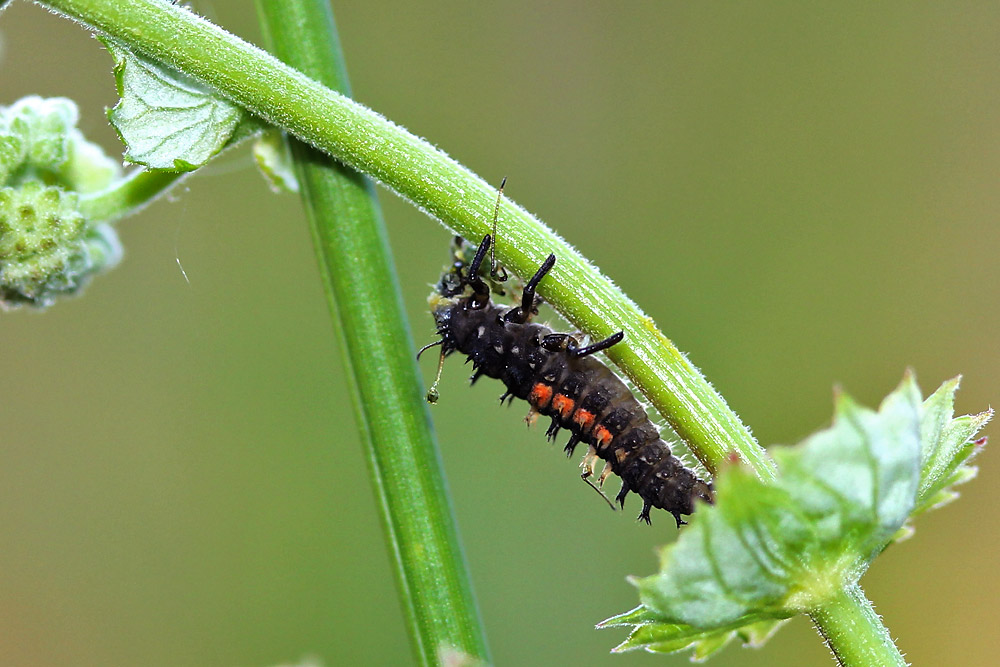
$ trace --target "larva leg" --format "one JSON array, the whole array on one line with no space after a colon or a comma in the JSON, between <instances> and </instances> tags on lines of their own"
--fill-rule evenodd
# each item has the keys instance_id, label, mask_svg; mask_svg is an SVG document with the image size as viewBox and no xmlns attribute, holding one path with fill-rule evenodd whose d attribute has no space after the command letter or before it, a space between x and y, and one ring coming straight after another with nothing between
<instances>
[{"instance_id":1,"label":"larva leg","mask_svg":"<svg viewBox=\"0 0 1000 667\"><path fill-rule=\"evenodd\" d=\"M624 337L624 332L620 331L603 340L588 346L582 348L578 348L571 346L567 348L571 356L578 358L584 357L605 350L622 341Z\"/></svg>"},{"instance_id":2,"label":"larva leg","mask_svg":"<svg viewBox=\"0 0 1000 667\"><path fill-rule=\"evenodd\" d=\"M652 506L648 501L644 501L643 507L638 517L637 516L637 520L644 521L649 525L651 525L650 511Z\"/></svg>"},{"instance_id":3,"label":"larva leg","mask_svg":"<svg viewBox=\"0 0 1000 667\"><path fill-rule=\"evenodd\" d=\"M615 500L619 503L623 510L626 497L630 491L628 484L623 480L622 486Z\"/></svg>"},{"instance_id":4,"label":"larva leg","mask_svg":"<svg viewBox=\"0 0 1000 667\"><path fill-rule=\"evenodd\" d=\"M601 341L585 347L579 347L577 340L572 334L562 333L547 334L541 341L541 346L550 351L566 351L571 357L582 358L607 349L620 342L624 337L624 333L620 331Z\"/></svg>"},{"instance_id":5,"label":"larva leg","mask_svg":"<svg viewBox=\"0 0 1000 667\"><path fill-rule=\"evenodd\" d=\"M568 457L572 457L575 449L580 440L576 434L572 434L569 440L565 446L564 451Z\"/></svg>"},{"instance_id":6,"label":"larva leg","mask_svg":"<svg viewBox=\"0 0 1000 667\"><path fill-rule=\"evenodd\" d=\"M529 281L522 292L522 300L521 305L510 310L504 317L504 321L510 323L524 324L529 320L535 309L535 295L537 286L544 276L551 270L555 263L556 259L554 254L550 254Z\"/></svg>"}]
</instances>

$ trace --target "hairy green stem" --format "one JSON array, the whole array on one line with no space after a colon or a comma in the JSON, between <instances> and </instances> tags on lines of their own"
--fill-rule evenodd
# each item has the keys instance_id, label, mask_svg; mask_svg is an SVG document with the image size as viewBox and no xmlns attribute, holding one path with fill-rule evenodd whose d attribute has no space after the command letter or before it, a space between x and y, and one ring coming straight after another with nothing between
<instances>
[{"instance_id":1,"label":"hairy green stem","mask_svg":"<svg viewBox=\"0 0 1000 667\"><path fill-rule=\"evenodd\" d=\"M365 177L305 144L291 139L291 147L332 314L339 324L345 363L354 378L354 405L394 564L401 597L418 661L426 665L439 664L445 652L456 649L485 661L489 657L458 540L445 485L444 476L420 387L413 343L406 322L383 222L372 184ZM331 9L325 0L256 0L263 30L276 56L337 90L350 94Z\"/></svg>"},{"instance_id":2,"label":"hairy green stem","mask_svg":"<svg viewBox=\"0 0 1000 667\"><path fill-rule=\"evenodd\" d=\"M465 238L477 241L488 231L497 184L489 184L439 150L372 111L335 92L187 10L160 0L45 0L41 2L127 44L136 51L194 76L259 116L390 187ZM551 251L559 258L556 267L542 283L540 291L574 326L598 338L622 329L626 341L609 349L608 356L630 377L701 461L713 471L734 455L741 459L764 479L774 476L773 464L721 396L642 311L583 257L526 211L506 200L499 211L503 234L496 250L504 265L521 275L530 275Z\"/></svg>"},{"instance_id":3,"label":"hairy green stem","mask_svg":"<svg viewBox=\"0 0 1000 667\"><path fill-rule=\"evenodd\" d=\"M905 667L907 663L893 642L890 635L857 583L837 591L836 595L824 605L810 612L810 616L839 663L844 667Z\"/></svg>"},{"instance_id":4,"label":"hairy green stem","mask_svg":"<svg viewBox=\"0 0 1000 667\"><path fill-rule=\"evenodd\" d=\"M137 169L104 190L80 198L80 211L92 222L111 222L139 211L186 176L189 172L175 172L153 171L142 169Z\"/></svg>"}]
</instances>

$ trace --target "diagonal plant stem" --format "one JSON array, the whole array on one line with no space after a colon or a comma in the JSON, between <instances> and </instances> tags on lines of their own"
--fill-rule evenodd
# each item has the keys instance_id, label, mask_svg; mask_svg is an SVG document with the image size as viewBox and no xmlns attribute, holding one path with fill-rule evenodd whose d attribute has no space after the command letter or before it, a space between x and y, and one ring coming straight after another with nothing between
<instances>
[{"instance_id":1,"label":"diagonal plant stem","mask_svg":"<svg viewBox=\"0 0 1000 667\"><path fill-rule=\"evenodd\" d=\"M337 321L346 365L354 379L352 396L378 501L415 653L423 665L439 664L447 652L457 650L486 662L489 657L457 536L438 452L431 429L416 367L414 346L407 326L384 227L372 184L363 176L304 143L291 139L291 149L332 314ZM332 14L326 0L256 0L262 29L276 56L349 96L349 86Z\"/></svg>"},{"instance_id":2,"label":"diagonal plant stem","mask_svg":"<svg viewBox=\"0 0 1000 667\"><path fill-rule=\"evenodd\" d=\"M439 150L368 109L335 92L187 10L160 0L44 0L39 3L65 14L119 40L138 52L196 77L255 114L390 187L466 238L476 240L487 233L495 196L495 188ZM526 211L506 200L499 214L505 234L496 251L503 264L521 275L530 275L551 251L559 260L539 290L574 326L598 338L622 330L626 341L608 350L608 355L646 395L692 452L713 472L734 454L764 479L774 475L773 464L721 396L642 311L583 257Z\"/></svg>"},{"instance_id":3,"label":"diagonal plant stem","mask_svg":"<svg viewBox=\"0 0 1000 667\"><path fill-rule=\"evenodd\" d=\"M124 216L136 213L155 198L171 188L180 180L190 174L186 172L170 172L141 168L134 171L105 190L81 197L80 210L90 221L115 221Z\"/></svg>"}]
</instances>

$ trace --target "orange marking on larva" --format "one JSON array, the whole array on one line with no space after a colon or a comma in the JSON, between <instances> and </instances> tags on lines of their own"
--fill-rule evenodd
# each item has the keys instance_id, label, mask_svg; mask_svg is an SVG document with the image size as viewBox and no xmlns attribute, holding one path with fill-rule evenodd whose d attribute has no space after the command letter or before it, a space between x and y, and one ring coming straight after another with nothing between
<instances>
[{"instance_id":1,"label":"orange marking on larva","mask_svg":"<svg viewBox=\"0 0 1000 667\"><path fill-rule=\"evenodd\" d=\"M572 413L575 406L575 401L562 394L556 394L552 400L552 407L559 412L564 419L568 419Z\"/></svg>"},{"instance_id":2,"label":"orange marking on larva","mask_svg":"<svg viewBox=\"0 0 1000 667\"><path fill-rule=\"evenodd\" d=\"M543 383L538 382L534 385L529 396L529 402L537 407L542 408L546 407L551 400L553 391L551 387Z\"/></svg>"},{"instance_id":3,"label":"orange marking on larva","mask_svg":"<svg viewBox=\"0 0 1000 667\"><path fill-rule=\"evenodd\" d=\"M605 427L598 425L594 430L594 434L597 445L602 448L608 445L612 439L612 435Z\"/></svg>"},{"instance_id":4,"label":"orange marking on larva","mask_svg":"<svg viewBox=\"0 0 1000 667\"><path fill-rule=\"evenodd\" d=\"M593 413L580 409L575 414L573 417L573 421L577 424L581 426L584 431L588 431L594 423L595 417Z\"/></svg>"}]
</instances>

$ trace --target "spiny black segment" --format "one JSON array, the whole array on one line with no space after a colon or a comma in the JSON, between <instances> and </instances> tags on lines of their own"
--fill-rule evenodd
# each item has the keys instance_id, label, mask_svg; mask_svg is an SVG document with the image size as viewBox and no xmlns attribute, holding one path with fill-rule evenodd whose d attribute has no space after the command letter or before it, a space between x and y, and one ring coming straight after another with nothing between
<instances>
[{"instance_id":1,"label":"spiny black segment","mask_svg":"<svg viewBox=\"0 0 1000 667\"><path fill-rule=\"evenodd\" d=\"M432 299L432 311L441 340L443 357L458 351L469 358L475 368L474 380L483 375L501 380L508 389L499 400L518 398L529 401L535 413L552 418L546 434L551 441L564 428L572 434L564 450L571 457L578 443L587 443L623 482L616 500L623 508L627 494L634 491L644 502L638 519L650 524L650 510L655 507L671 513L679 526L684 523L680 516L692 514L697 499L712 503L712 487L674 456L634 395L616 374L593 355L623 340L622 331L583 348L571 334L557 333L545 326L529 321L537 311L536 288L557 259L551 254L525 286L520 304L512 308L496 305L489 299L490 290L481 275L483 261L492 241L487 234L468 266L457 260L442 278Z\"/></svg>"}]
</instances>

